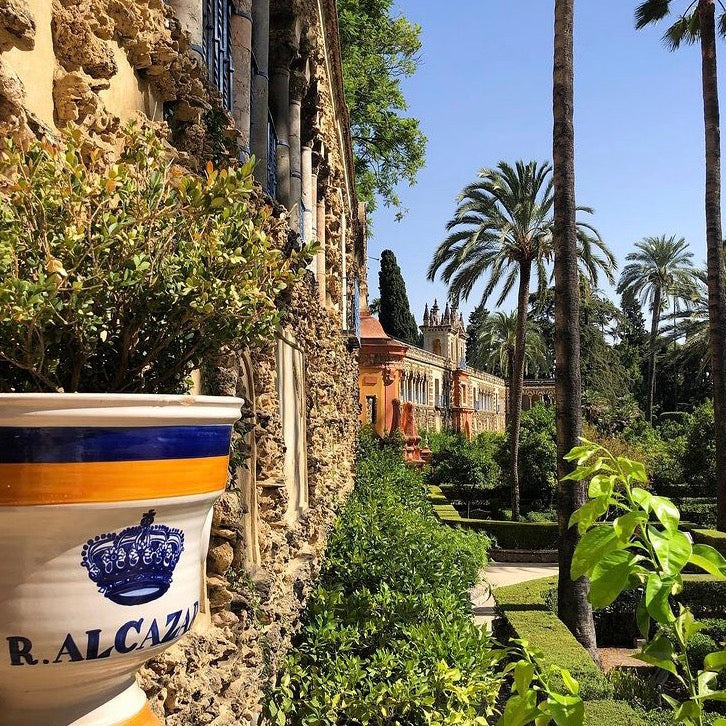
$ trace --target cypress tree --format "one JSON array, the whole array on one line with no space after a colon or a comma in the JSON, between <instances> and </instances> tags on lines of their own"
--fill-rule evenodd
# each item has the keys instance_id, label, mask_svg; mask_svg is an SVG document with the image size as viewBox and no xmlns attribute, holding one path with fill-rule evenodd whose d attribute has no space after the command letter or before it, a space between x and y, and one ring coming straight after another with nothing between
<instances>
[{"instance_id":1,"label":"cypress tree","mask_svg":"<svg viewBox=\"0 0 726 726\"><path fill-rule=\"evenodd\" d=\"M379 279L380 305L379 320L385 332L390 336L411 345L419 346L421 336L415 319L411 312L406 290L406 286L394 253L390 250L385 250L381 253Z\"/></svg>"}]
</instances>

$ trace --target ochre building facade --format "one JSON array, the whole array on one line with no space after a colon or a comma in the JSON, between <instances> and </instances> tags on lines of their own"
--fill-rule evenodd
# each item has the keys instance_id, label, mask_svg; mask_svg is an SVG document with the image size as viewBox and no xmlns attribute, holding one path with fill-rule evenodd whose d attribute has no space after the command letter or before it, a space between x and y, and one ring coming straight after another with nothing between
<instances>
[{"instance_id":1,"label":"ochre building facade","mask_svg":"<svg viewBox=\"0 0 726 726\"><path fill-rule=\"evenodd\" d=\"M508 386L503 378L469 367L466 362L467 335L461 314L447 304L442 312L435 300L431 309L426 305L420 330L423 336L423 348L412 346L387 336L377 319L364 310L361 320L360 385L361 423L372 426L381 437L389 434L398 424L396 410L400 404L411 404L419 433L440 431L444 429L455 430L470 438L484 432L503 432L507 426ZM554 382L545 381L525 381L522 398L523 409L527 410L539 402L554 403Z\"/></svg>"},{"instance_id":2,"label":"ochre building facade","mask_svg":"<svg viewBox=\"0 0 726 726\"><path fill-rule=\"evenodd\" d=\"M447 305L443 313L435 302L430 311L427 304L422 327L423 348L408 345L389 337L375 318L364 312L361 324L360 378L361 422L372 425L380 436L390 433L394 420L394 401L413 404L415 419L420 432L453 429L469 437L485 431L503 431L505 427L506 407L506 385L504 379L466 366L466 334L461 315Z\"/></svg>"},{"instance_id":3,"label":"ochre building facade","mask_svg":"<svg viewBox=\"0 0 726 726\"><path fill-rule=\"evenodd\" d=\"M190 635L143 670L140 678L155 710L168 726L260 723L261 701L297 627L304 599L319 566L333 518L353 486L354 447L359 418L357 331L358 292L365 289L365 230L355 191L348 114L344 101L336 8L331 0L9 0L0 7L0 132L22 144L34 137L54 138L69 122L79 126L90 149L113 150L121 128L132 119L157 131L178 152L181 163L196 171L221 159L256 157L257 203L271 208L270 233L282 249L316 240L319 249L304 279L281 298L279 335L258 349L237 351L200 375L203 392L239 394L246 400L238 441L243 456L226 492L214 510L201 612Z\"/></svg>"}]
</instances>

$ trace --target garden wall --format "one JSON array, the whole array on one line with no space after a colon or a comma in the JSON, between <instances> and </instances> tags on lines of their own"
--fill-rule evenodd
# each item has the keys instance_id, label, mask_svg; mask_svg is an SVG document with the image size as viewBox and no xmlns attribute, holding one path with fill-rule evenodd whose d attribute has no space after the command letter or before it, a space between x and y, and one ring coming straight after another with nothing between
<instances>
[{"instance_id":1,"label":"garden wall","mask_svg":"<svg viewBox=\"0 0 726 726\"><path fill-rule=\"evenodd\" d=\"M237 96L228 110L189 35L188 14L183 29L175 14L182 6L198 6L197 19L202 26L201 2L180 0L10 0L0 8L0 134L23 144L36 135L52 138L71 121L79 125L89 150L112 151L121 126L133 117L171 141L184 165L195 170L251 150L266 160L255 173L262 182L257 202L270 210L269 233L281 249L317 238L322 247L305 278L280 298L281 321L277 338L257 350L240 350L209 366L201 384L206 392L241 394L247 401L237 437L240 459L227 491L215 508L207 566L207 590L199 595L203 609L191 634L142 671L142 682L155 710L168 725L257 723L262 692L271 681L297 627L304 599L316 574L335 513L352 488L354 447L358 416L357 361L349 313L356 308L352 293L354 280L365 294L365 240L355 192L347 115L343 99L335 5L328 0L235 1L232 36ZM256 108L264 120L263 143L255 148L255 95L239 93L253 42L269 49L271 67L252 79L260 85L270 76L287 79L288 105L269 95L276 109ZM290 135L283 146L267 120L275 109L277 134L288 124ZM268 12L269 31L250 22L264 11Z\"/></svg>"}]
</instances>

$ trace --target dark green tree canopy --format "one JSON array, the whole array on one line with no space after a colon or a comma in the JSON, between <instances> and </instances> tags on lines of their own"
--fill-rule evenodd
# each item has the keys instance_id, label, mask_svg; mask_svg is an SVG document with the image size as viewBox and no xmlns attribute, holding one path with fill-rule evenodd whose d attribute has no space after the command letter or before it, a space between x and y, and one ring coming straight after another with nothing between
<instances>
[{"instance_id":1,"label":"dark green tree canopy","mask_svg":"<svg viewBox=\"0 0 726 726\"><path fill-rule=\"evenodd\" d=\"M345 91L351 117L351 131L356 158L356 176L360 198L367 203L369 210L374 210L376 195L380 195L386 205L401 207L395 188L399 181L415 182L417 172L423 167L426 142L417 119L402 115L407 109L407 103L400 86L401 79L413 75L419 62L421 28L400 15L396 16L392 11L393 0L338 0Z\"/></svg>"},{"instance_id":2,"label":"dark green tree canopy","mask_svg":"<svg viewBox=\"0 0 726 726\"><path fill-rule=\"evenodd\" d=\"M415 319L411 312L406 290L405 282L395 256L391 250L383 250L380 260L379 285L380 296L379 311L379 320L385 332L392 337L415 346L419 346L421 336Z\"/></svg>"}]
</instances>

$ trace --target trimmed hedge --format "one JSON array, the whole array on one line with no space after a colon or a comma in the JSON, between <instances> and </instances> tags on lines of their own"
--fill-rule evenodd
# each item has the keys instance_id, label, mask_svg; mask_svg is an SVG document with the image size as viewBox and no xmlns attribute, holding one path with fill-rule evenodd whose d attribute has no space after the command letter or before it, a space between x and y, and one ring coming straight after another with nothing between
<instances>
[{"instance_id":1,"label":"trimmed hedge","mask_svg":"<svg viewBox=\"0 0 726 726\"><path fill-rule=\"evenodd\" d=\"M549 593L557 587L557 576L548 577L498 588L494 592L498 617L494 624L496 637L505 642L510 636L524 639L544 653L546 664L553 664L568 669L578 681L583 699L602 699L612 696L612 686L584 649L551 609L548 600Z\"/></svg>"},{"instance_id":2,"label":"trimmed hedge","mask_svg":"<svg viewBox=\"0 0 726 726\"><path fill-rule=\"evenodd\" d=\"M462 518L459 513L448 501L443 493L444 487L430 486L429 491L429 499L433 506L434 513L441 522L450 526L456 526L473 531L485 533L489 537L495 539L498 547L503 549L538 550L556 549L557 545L558 533L558 522L514 522L502 520L474 519Z\"/></svg>"},{"instance_id":3,"label":"trimmed hedge","mask_svg":"<svg viewBox=\"0 0 726 726\"><path fill-rule=\"evenodd\" d=\"M632 709L625 701L607 700L597 700L585 702L585 725L590 726L652 726L653 722L645 714L641 715Z\"/></svg>"},{"instance_id":4,"label":"trimmed hedge","mask_svg":"<svg viewBox=\"0 0 726 726\"><path fill-rule=\"evenodd\" d=\"M443 520L446 524L459 525L466 529L482 532L496 541L496 545L503 549L526 550L545 550L557 548L558 526L557 522L516 522L492 520L470 519L461 518L460 520L447 521Z\"/></svg>"},{"instance_id":5,"label":"trimmed hedge","mask_svg":"<svg viewBox=\"0 0 726 726\"><path fill-rule=\"evenodd\" d=\"M608 606L594 613L598 642L603 646L630 647L640 635L637 627L635 615L637 605L642 596L642 591L629 590L622 593ZM678 602L689 607L698 619L726 619L726 582L714 579L712 576L703 574L684 574L683 579L683 591L677 596L671 597L674 606Z\"/></svg>"},{"instance_id":6,"label":"trimmed hedge","mask_svg":"<svg viewBox=\"0 0 726 726\"><path fill-rule=\"evenodd\" d=\"M677 600L690 607L694 615L698 618L723 618L726 614L726 581L717 580L711 576L703 574L697 575L685 574L683 578L683 592L677 596ZM723 533L713 532L725 538Z\"/></svg>"},{"instance_id":7,"label":"trimmed hedge","mask_svg":"<svg viewBox=\"0 0 726 726\"><path fill-rule=\"evenodd\" d=\"M496 637L505 642L510 636L524 639L544 653L545 665L553 664L567 668L578 681L580 688L580 694L585 702L585 725L590 726L602 726L614 724L618 726L654 726L647 714L641 714L632 709L627 702L612 700L613 687L607 678L594 663L589 655L551 609L551 592L557 588L557 576L551 576L514 585L497 588L494 592L498 617L494 624Z\"/></svg>"}]
</instances>

